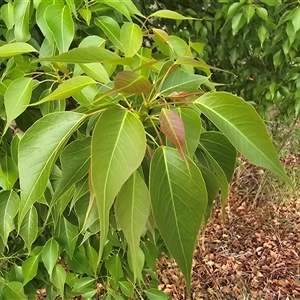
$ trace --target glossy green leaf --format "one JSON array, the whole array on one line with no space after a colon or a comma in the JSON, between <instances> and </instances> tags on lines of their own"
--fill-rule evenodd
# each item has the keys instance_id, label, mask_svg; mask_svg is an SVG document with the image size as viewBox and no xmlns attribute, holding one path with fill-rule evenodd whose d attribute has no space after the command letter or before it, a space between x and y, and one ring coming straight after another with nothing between
<instances>
[{"instance_id":1,"label":"glossy green leaf","mask_svg":"<svg viewBox=\"0 0 300 300\"><path fill-rule=\"evenodd\" d=\"M236 161L236 151L235 149L225 136L225 135L219 132L209 132L209 131L201 134L200 142L203 147L209 152L214 159L220 166L224 172L226 176L228 183L232 180L232 177L234 172Z\"/></svg>"},{"instance_id":2,"label":"glossy green leaf","mask_svg":"<svg viewBox=\"0 0 300 300\"><path fill-rule=\"evenodd\" d=\"M13 28L14 24L14 10L13 5L10 1L10 3L5 4L1 6L1 14L2 18L5 23L6 27L8 30Z\"/></svg>"},{"instance_id":3,"label":"glossy green leaf","mask_svg":"<svg viewBox=\"0 0 300 300\"><path fill-rule=\"evenodd\" d=\"M135 55L138 52L142 45L143 38L143 34L141 28L136 24L129 22L127 22L122 26L120 31L122 48L126 57L131 57Z\"/></svg>"},{"instance_id":4,"label":"glossy green leaf","mask_svg":"<svg viewBox=\"0 0 300 300\"><path fill-rule=\"evenodd\" d=\"M86 22L89 27L90 25L90 23L92 14L90 10L88 9L81 8L81 9L78 10L78 11L81 16Z\"/></svg>"},{"instance_id":5,"label":"glossy green leaf","mask_svg":"<svg viewBox=\"0 0 300 300\"><path fill-rule=\"evenodd\" d=\"M83 293L87 290L94 288L95 282L95 278L87 277L82 277L84 278L79 278L75 283L73 289L76 292Z\"/></svg>"},{"instance_id":6,"label":"glossy green leaf","mask_svg":"<svg viewBox=\"0 0 300 300\"><path fill-rule=\"evenodd\" d=\"M49 276L51 277L54 266L55 266L60 253L59 252L59 246L57 242L56 242L54 238L50 238L52 239L48 240L44 247L42 251L42 260L46 269L47 269Z\"/></svg>"},{"instance_id":7,"label":"glossy green leaf","mask_svg":"<svg viewBox=\"0 0 300 300\"><path fill-rule=\"evenodd\" d=\"M10 57L26 53L34 52L38 52L37 51L35 48L28 44L21 42L15 42L17 43L12 43L6 44L0 47L0 57L7 58L5 57Z\"/></svg>"},{"instance_id":8,"label":"glossy green leaf","mask_svg":"<svg viewBox=\"0 0 300 300\"><path fill-rule=\"evenodd\" d=\"M22 272L24 277L23 284L25 285L30 281L36 276L38 271L39 255L34 256L30 257L23 262L22 267Z\"/></svg>"},{"instance_id":9,"label":"glossy green leaf","mask_svg":"<svg viewBox=\"0 0 300 300\"><path fill-rule=\"evenodd\" d=\"M131 20L129 12L124 2L127 0L123 1L107 0L95 0L101 3L105 4L116 10L125 16L129 21Z\"/></svg>"},{"instance_id":10,"label":"glossy green leaf","mask_svg":"<svg viewBox=\"0 0 300 300\"><path fill-rule=\"evenodd\" d=\"M190 158L187 165L177 150L173 148L165 147L158 147L151 160L150 173L150 190L153 213L157 226L166 245L171 254L175 259L186 279L188 290L190 286L191 271L193 254L198 233L206 210L207 200L207 194L204 181L198 168Z\"/></svg>"},{"instance_id":11,"label":"glossy green leaf","mask_svg":"<svg viewBox=\"0 0 300 300\"><path fill-rule=\"evenodd\" d=\"M75 250L74 254L72 259L68 259L68 266L73 272L91 274L90 267L91 269L90 264L87 258L83 253L78 250Z\"/></svg>"},{"instance_id":12,"label":"glossy green leaf","mask_svg":"<svg viewBox=\"0 0 300 300\"><path fill-rule=\"evenodd\" d=\"M4 103L6 111L7 121L3 134L6 132L12 121L22 113L27 107L30 102L31 98L32 90L32 78L25 77L13 80L6 90L4 96Z\"/></svg>"},{"instance_id":13,"label":"glossy green leaf","mask_svg":"<svg viewBox=\"0 0 300 300\"><path fill-rule=\"evenodd\" d=\"M161 130L169 140L173 143L180 153L185 160L185 129L183 121L179 115L174 111L163 108L159 116L160 126Z\"/></svg>"},{"instance_id":14,"label":"glossy green leaf","mask_svg":"<svg viewBox=\"0 0 300 300\"><path fill-rule=\"evenodd\" d=\"M72 258L76 245L76 244L78 237L78 227L72 224L63 216L62 216L59 221L59 222L56 234L55 233L55 238L57 241L67 253L68 254L70 258Z\"/></svg>"},{"instance_id":15,"label":"glossy green leaf","mask_svg":"<svg viewBox=\"0 0 300 300\"><path fill-rule=\"evenodd\" d=\"M51 57L44 57L39 59L39 61L59 62L74 63L86 63L103 62L107 61L120 59L120 57L116 54L106 49L101 48L93 46L88 46L90 47L75 48L67 52Z\"/></svg>"},{"instance_id":16,"label":"glossy green leaf","mask_svg":"<svg viewBox=\"0 0 300 300\"><path fill-rule=\"evenodd\" d=\"M80 91L74 94L73 97L79 104L85 107L91 107L92 103L93 102L95 97L98 93L98 90L96 84L92 84L87 86Z\"/></svg>"},{"instance_id":17,"label":"glossy green leaf","mask_svg":"<svg viewBox=\"0 0 300 300\"><path fill-rule=\"evenodd\" d=\"M17 42L25 42L29 40L31 36L29 31L30 7L31 1L29 0L15 0L14 3L13 7L14 13L14 22L15 20L14 32L15 38Z\"/></svg>"},{"instance_id":18,"label":"glossy green leaf","mask_svg":"<svg viewBox=\"0 0 300 300\"><path fill-rule=\"evenodd\" d=\"M21 226L19 225L20 228L19 233L23 240L28 250L30 251L33 243L36 239L38 235L38 214L36 208L33 206L31 206L24 217L23 221Z\"/></svg>"},{"instance_id":19,"label":"glossy green leaf","mask_svg":"<svg viewBox=\"0 0 300 300\"><path fill-rule=\"evenodd\" d=\"M135 93L135 94L148 92L151 88L151 84L149 80L146 78L134 72L130 71L121 71L116 75L115 79L115 83L114 90L119 91L117 92L131 93Z\"/></svg>"},{"instance_id":20,"label":"glossy green leaf","mask_svg":"<svg viewBox=\"0 0 300 300\"><path fill-rule=\"evenodd\" d=\"M19 175L18 168L14 161L10 156L4 155L0 155L0 175L1 173L0 180L0 185L1 185L3 189L10 190L12 189L18 179Z\"/></svg>"},{"instance_id":21,"label":"glossy green leaf","mask_svg":"<svg viewBox=\"0 0 300 300\"><path fill-rule=\"evenodd\" d=\"M81 140L76 140L69 144L63 151L60 158L61 163L62 173L61 178L53 196L53 199L58 199L64 193L74 184L83 178L87 173L89 169L90 163L90 158L91 138L86 138Z\"/></svg>"},{"instance_id":22,"label":"glossy green leaf","mask_svg":"<svg viewBox=\"0 0 300 300\"><path fill-rule=\"evenodd\" d=\"M105 266L114 280L117 281L122 277L123 277L123 273L122 266L120 258L118 254L112 256L107 260L105 262Z\"/></svg>"},{"instance_id":23,"label":"glossy green leaf","mask_svg":"<svg viewBox=\"0 0 300 300\"><path fill-rule=\"evenodd\" d=\"M256 7L256 12L258 16L262 19L266 21L268 21L268 12L265 8L261 7Z\"/></svg>"},{"instance_id":24,"label":"glossy green leaf","mask_svg":"<svg viewBox=\"0 0 300 300\"><path fill-rule=\"evenodd\" d=\"M57 288L61 295L64 291L64 286L66 281L66 277L67 275L66 271L61 264L56 264L53 269L53 271L51 277L51 281L56 288Z\"/></svg>"},{"instance_id":25,"label":"glossy green leaf","mask_svg":"<svg viewBox=\"0 0 300 300\"><path fill-rule=\"evenodd\" d=\"M88 64L80 64L81 69L83 70L85 74L86 74L93 79L101 83L108 83L110 80L106 70L105 69L101 63L90 63Z\"/></svg>"},{"instance_id":26,"label":"glossy green leaf","mask_svg":"<svg viewBox=\"0 0 300 300\"><path fill-rule=\"evenodd\" d=\"M198 146L199 141L202 127L202 124L200 116L197 112L190 108L182 107L184 108L180 108L176 109L176 111L183 121L183 122L185 129L185 148L187 153L191 158Z\"/></svg>"},{"instance_id":27,"label":"glossy green leaf","mask_svg":"<svg viewBox=\"0 0 300 300\"><path fill-rule=\"evenodd\" d=\"M218 178L212 171L205 167L200 165L199 167L203 177L206 186L207 194L207 200L208 198L205 216L205 222L206 224L211 215L213 207L214 200L215 200L219 192Z\"/></svg>"},{"instance_id":28,"label":"glossy green leaf","mask_svg":"<svg viewBox=\"0 0 300 300\"><path fill-rule=\"evenodd\" d=\"M230 19L236 15L236 14L243 5L243 3L237 2L233 3L229 6L227 13L227 19Z\"/></svg>"},{"instance_id":29,"label":"glossy green leaf","mask_svg":"<svg viewBox=\"0 0 300 300\"><path fill-rule=\"evenodd\" d=\"M136 252L137 256L135 257L134 258L131 252L131 248L128 248L127 255L128 263L131 270L136 270L137 277L135 278L140 282L144 280L142 273L145 261L145 257L144 252L140 249L142 248L137 248L138 251Z\"/></svg>"},{"instance_id":30,"label":"glossy green leaf","mask_svg":"<svg viewBox=\"0 0 300 300\"><path fill-rule=\"evenodd\" d=\"M21 200L19 214L19 226L20 226L24 217L32 205L34 203L41 197L45 190L52 167L61 149L67 141L72 133L79 125L84 118L84 115L72 112L60 112L58 113L49 114L35 122L35 123L24 135L19 144L19 154L18 158L20 178L21 196Z\"/></svg>"},{"instance_id":31,"label":"glossy green leaf","mask_svg":"<svg viewBox=\"0 0 300 300\"><path fill-rule=\"evenodd\" d=\"M253 17L255 13L255 8L253 4L251 3L247 5L246 10L247 20L247 22L248 24Z\"/></svg>"},{"instance_id":32,"label":"glossy green leaf","mask_svg":"<svg viewBox=\"0 0 300 300\"><path fill-rule=\"evenodd\" d=\"M28 300L27 296L24 294L23 285L21 282L12 281L7 283L6 283L5 287L4 291L5 289L4 295L5 293L5 298L3 299L12 300Z\"/></svg>"},{"instance_id":33,"label":"glossy green leaf","mask_svg":"<svg viewBox=\"0 0 300 300\"><path fill-rule=\"evenodd\" d=\"M122 50L123 48L122 44L121 43L121 39L120 28L117 22L112 18L108 16L100 16L100 17L94 19L95 24L100 27L108 38L118 49Z\"/></svg>"},{"instance_id":34,"label":"glossy green leaf","mask_svg":"<svg viewBox=\"0 0 300 300\"><path fill-rule=\"evenodd\" d=\"M194 19L196 18L190 17L186 17L176 12L169 10L158 10L150 15L149 17L164 18L176 20L187 20Z\"/></svg>"},{"instance_id":35,"label":"glossy green leaf","mask_svg":"<svg viewBox=\"0 0 300 300\"><path fill-rule=\"evenodd\" d=\"M115 198L123 185L129 178L132 173L138 168L142 161L146 150L146 140L143 125L137 117L127 110L118 108L115 108L107 110L101 114L93 133L92 139L91 174L91 181L94 189L99 213L100 223L100 255L102 252L107 236L109 220L109 212Z\"/></svg>"},{"instance_id":36,"label":"glossy green leaf","mask_svg":"<svg viewBox=\"0 0 300 300\"><path fill-rule=\"evenodd\" d=\"M173 92L180 92L184 91L193 92L197 91L198 87L202 84L208 81L208 78L204 76L200 75L192 75L187 73L178 67L177 69L170 73L163 82L160 92L160 94L167 95Z\"/></svg>"},{"instance_id":37,"label":"glossy green leaf","mask_svg":"<svg viewBox=\"0 0 300 300\"><path fill-rule=\"evenodd\" d=\"M44 17L49 28L52 34L57 47L60 53L68 51L69 48L74 37L74 24L72 18L71 12L69 6L56 3L53 5L49 5L46 9L44 13Z\"/></svg>"},{"instance_id":38,"label":"glossy green leaf","mask_svg":"<svg viewBox=\"0 0 300 300\"><path fill-rule=\"evenodd\" d=\"M150 288L152 289L145 290L145 293L150 300L171 300L171 297L163 292L158 290L154 288Z\"/></svg>"},{"instance_id":39,"label":"glossy green leaf","mask_svg":"<svg viewBox=\"0 0 300 300\"><path fill-rule=\"evenodd\" d=\"M299 31L300 27L300 9L299 6L296 10L295 8L295 12L294 10L292 21L295 32L295 33Z\"/></svg>"},{"instance_id":40,"label":"glossy green leaf","mask_svg":"<svg viewBox=\"0 0 300 300\"><path fill-rule=\"evenodd\" d=\"M0 235L2 239L5 246L7 244L7 240L10 233L14 228L14 219L18 211L20 200L18 195L13 190L9 191L4 191L0 192Z\"/></svg>"},{"instance_id":41,"label":"glossy green leaf","mask_svg":"<svg viewBox=\"0 0 300 300\"><path fill-rule=\"evenodd\" d=\"M231 94L224 92L216 92L214 93L208 93L197 99L196 102L201 110L225 135L235 148L239 151L253 163L271 170L290 183L292 183L285 173L280 163L276 150L273 145L265 125L252 106L240 98Z\"/></svg>"},{"instance_id":42,"label":"glossy green leaf","mask_svg":"<svg viewBox=\"0 0 300 300\"><path fill-rule=\"evenodd\" d=\"M148 219L150 208L150 195L146 183L136 170L123 185L117 197L115 205L115 211L117 223L122 230L128 243L133 263L133 272L136 280L138 276L139 267L135 264L139 249L140 238L145 229L146 223Z\"/></svg>"},{"instance_id":43,"label":"glossy green leaf","mask_svg":"<svg viewBox=\"0 0 300 300\"><path fill-rule=\"evenodd\" d=\"M196 156L199 162L212 171L213 171L217 178L218 184L220 188L221 192L222 201L223 207L223 211L228 197L229 191L229 187L226 175L223 170L208 151L200 144L199 145L202 152L198 149L196 152ZM208 162L205 164L203 164L202 161L204 159Z\"/></svg>"},{"instance_id":44,"label":"glossy green leaf","mask_svg":"<svg viewBox=\"0 0 300 300\"><path fill-rule=\"evenodd\" d=\"M134 295L134 289L133 285L126 281L121 281L119 282L120 288L121 290L124 295L128 297L132 297L133 299Z\"/></svg>"},{"instance_id":45,"label":"glossy green leaf","mask_svg":"<svg viewBox=\"0 0 300 300\"><path fill-rule=\"evenodd\" d=\"M34 104L34 105L38 105L49 101L66 99L81 90L85 87L87 86L95 83L95 81L89 77L85 76L78 76L69 79L60 84L57 89L52 92L52 93Z\"/></svg>"}]
</instances>

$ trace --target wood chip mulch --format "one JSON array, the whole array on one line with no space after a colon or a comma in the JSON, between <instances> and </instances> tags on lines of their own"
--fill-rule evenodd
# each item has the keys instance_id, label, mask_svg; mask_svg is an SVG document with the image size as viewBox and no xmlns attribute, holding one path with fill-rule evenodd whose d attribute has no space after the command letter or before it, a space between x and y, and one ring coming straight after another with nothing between
<instances>
[{"instance_id":1,"label":"wood chip mulch","mask_svg":"<svg viewBox=\"0 0 300 300\"><path fill-rule=\"evenodd\" d=\"M267 300L282 299L287 300L300 299L300 198L297 191L288 195L272 192L272 182L258 194L259 187L263 179L268 179L269 175L263 170L250 164L241 158L241 165L236 170L226 210L226 220L223 224L220 206L216 207L205 231L200 233L197 248L194 254L192 281L192 293L191 298L187 297L184 280L175 262L165 256L157 263L160 282L159 289L170 295L172 299L222 300L227 299L263 299ZM282 161L287 165L294 167L299 166L300 156L290 155ZM279 185L275 180L273 185Z\"/></svg>"}]
</instances>

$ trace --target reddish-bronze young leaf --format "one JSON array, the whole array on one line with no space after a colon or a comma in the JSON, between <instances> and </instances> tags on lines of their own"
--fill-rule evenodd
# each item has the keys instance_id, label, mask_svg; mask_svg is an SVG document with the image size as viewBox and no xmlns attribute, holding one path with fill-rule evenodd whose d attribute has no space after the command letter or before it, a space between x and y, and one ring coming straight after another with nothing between
<instances>
[{"instance_id":1,"label":"reddish-bronze young leaf","mask_svg":"<svg viewBox=\"0 0 300 300\"><path fill-rule=\"evenodd\" d=\"M115 79L115 83L114 90L118 92L131 93L143 93L147 92L151 89L151 85L150 81L146 78L131 71L121 71L116 75Z\"/></svg>"},{"instance_id":2,"label":"reddish-bronze young leaf","mask_svg":"<svg viewBox=\"0 0 300 300\"><path fill-rule=\"evenodd\" d=\"M185 148L185 130L183 121L179 115L174 111L162 108L159 118L161 126L161 130L170 141L174 144L181 154L186 161Z\"/></svg>"}]
</instances>

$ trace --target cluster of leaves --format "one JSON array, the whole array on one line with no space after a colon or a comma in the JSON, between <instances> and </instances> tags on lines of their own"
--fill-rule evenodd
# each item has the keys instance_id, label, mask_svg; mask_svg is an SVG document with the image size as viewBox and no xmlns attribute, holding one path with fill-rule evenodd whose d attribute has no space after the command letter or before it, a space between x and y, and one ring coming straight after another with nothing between
<instances>
[{"instance_id":1,"label":"cluster of leaves","mask_svg":"<svg viewBox=\"0 0 300 300\"><path fill-rule=\"evenodd\" d=\"M162 26L166 26L169 33L174 32L180 36L201 44L203 49L200 55L207 63L232 72L215 76L214 80L225 85L225 89L242 97L246 100L255 103L257 111L262 115L268 117L271 109L271 117L275 113L280 120L287 121L300 114L300 96L299 89L300 85L299 66L300 56L299 51L300 9L298 1L277 0L246 1L222 0L217 1L211 0L201 1L163 0L157 2L156 8L161 7L168 7L196 18L196 20L178 21L175 27L174 22L159 20L158 23ZM146 5L142 7L147 11L153 10L153 4L150 8Z\"/></svg>"},{"instance_id":2,"label":"cluster of leaves","mask_svg":"<svg viewBox=\"0 0 300 300\"><path fill-rule=\"evenodd\" d=\"M169 297L156 289L158 280L155 274L155 259L162 250L167 251L175 258L185 277L189 289L193 253L199 229L210 216L213 201L220 191L224 206L228 193L228 184L232 177L237 149L253 162L269 169L288 180L280 163L264 124L250 104L232 94L214 91L215 84L210 80L212 68L199 59L199 45L168 34L159 28L147 29L146 24L154 17L186 20L184 16L171 11L159 10L146 19L130 0L65 1L36 1L16 0L1 6L1 42L0 125L1 130L0 165L0 246L1 250L0 271L0 299L36 299L37 289L46 289L47 299L64 298L81 295L88 299L99 293L105 299L144 298L165 299ZM217 126L221 132L206 131L201 118L202 114ZM142 292L136 285L145 282L148 289Z\"/></svg>"}]
</instances>

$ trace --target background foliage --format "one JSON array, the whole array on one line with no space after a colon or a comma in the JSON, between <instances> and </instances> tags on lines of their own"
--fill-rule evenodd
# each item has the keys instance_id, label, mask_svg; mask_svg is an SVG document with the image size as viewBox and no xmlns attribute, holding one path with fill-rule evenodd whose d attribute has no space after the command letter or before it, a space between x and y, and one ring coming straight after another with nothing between
<instances>
[{"instance_id":1,"label":"background foliage","mask_svg":"<svg viewBox=\"0 0 300 300\"><path fill-rule=\"evenodd\" d=\"M180 21L174 22L159 20L158 22L161 27L166 26L167 30L194 42L202 43L198 47L202 49L200 56L209 64L227 70L233 73L214 73L213 80L226 85L220 89L229 90L249 101L254 102L257 110L261 115L267 118L276 118L285 122L291 121L293 117L298 116L300 108L299 86L300 82L299 71L299 49L300 10L298 2L285 0L239 1L228 0L212 1L208 0L204 1L172 1L165 0L161 1L143 1L142 10L148 12L154 9L166 7L196 18L197 20Z\"/></svg>"},{"instance_id":2,"label":"background foliage","mask_svg":"<svg viewBox=\"0 0 300 300\"><path fill-rule=\"evenodd\" d=\"M224 209L228 193L228 187L235 166L236 150L240 151L252 162L270 170L289 181L280 163L264 123L251 105L233 94L216 90L216 79L223 77L227 80L233 76L205 63L203 58L217 64L205 49L214 44L207 41L193 41L158 27L155 23L161 19L185 21L197 31L197 20L169 10L157 10L146 18L131 1L100 0L94 1L44 1L16 0L1 5L1 31L0 52L1 64L0 109L1 146L0 159L0 245L1 251L0 272L0 298L5 299L36 299L38 290L45 289L47 299L64 298L81 295L88 299L96 296L105 299L147 298L152 299L168 299L167 295L157 290L158 279L155 273L155 260L163 250L173 256L185 277L189 293L193 252L200 227L205 224L211 213L214 199L220 193ZM210 121L220 131L209 131L202 119ZM202 20L210 31L209 21Z\"/></svg>"}]
</instances>

